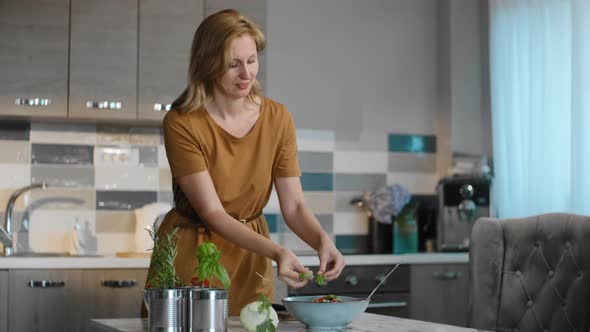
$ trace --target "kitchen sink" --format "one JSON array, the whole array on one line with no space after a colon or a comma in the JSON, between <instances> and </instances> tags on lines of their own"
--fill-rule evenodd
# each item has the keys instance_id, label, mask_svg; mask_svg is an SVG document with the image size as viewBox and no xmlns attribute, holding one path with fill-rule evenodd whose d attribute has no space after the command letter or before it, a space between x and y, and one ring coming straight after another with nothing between
<instances>
[{"instance_id":1,"label":"kitchen sink","mask_svg":"<svg viewBox=\"0 0 590 332\"><path fill-rule=\"evenodd\" d=\"M97 254L72 254L65 252L17 252L7 256L0 256L1 257L9 258L10 257L16 257L20 258L33 257L37 258L40 257L67 257L71 258L92 257L104 257L103 255Z\"/></svg>"}]
</instances>

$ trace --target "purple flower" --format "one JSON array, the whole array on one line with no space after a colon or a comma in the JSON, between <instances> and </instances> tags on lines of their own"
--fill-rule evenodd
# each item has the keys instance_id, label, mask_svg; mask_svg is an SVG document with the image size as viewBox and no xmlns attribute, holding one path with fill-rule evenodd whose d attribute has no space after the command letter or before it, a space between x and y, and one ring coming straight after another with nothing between
<instances>
[{"instance_id":1,"label":"purple flower","mask_svg":"<svg viewBox=\"0 0 590 332\"><path fill-rule=\"evenodd\" d=\"M377 191L370 194L368 204L372 211L376 220L381 223L388 224L392 224L392 217L396 217L404 207L404 206L410 202L411 196L410 192L402 186L398 184L393 184L395 185L383 187Z\"/></svg>"}]
</instances>

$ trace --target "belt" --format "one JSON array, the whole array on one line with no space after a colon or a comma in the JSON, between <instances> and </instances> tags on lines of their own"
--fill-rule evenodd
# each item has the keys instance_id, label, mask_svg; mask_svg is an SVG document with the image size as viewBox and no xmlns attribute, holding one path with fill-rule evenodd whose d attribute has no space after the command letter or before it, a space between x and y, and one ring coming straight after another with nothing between
<instances>
[{"instance_id":1,"label":"belt","mask_svg":"<svg viewBox=\"0 0 590 332\"><path fill-rule=\"evenodd\" d=\"M175 207L174 209L176 213L177 213L182 216L195 222L199 225L206 227L206 223L193 211L188 212L182 210ZM231 217L233 217L242 223L245 224L254 220L262 216L263 213L264 212L260 211L249 217L245 218L237 218L233 216Z\"/></svg>"}]
</instances>

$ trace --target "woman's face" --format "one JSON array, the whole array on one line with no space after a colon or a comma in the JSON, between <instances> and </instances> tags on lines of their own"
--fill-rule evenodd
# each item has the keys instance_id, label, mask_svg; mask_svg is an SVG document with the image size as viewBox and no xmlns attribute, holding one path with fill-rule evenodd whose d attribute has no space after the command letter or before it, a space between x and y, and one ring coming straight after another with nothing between
<instances>
[{"instance_id":1,"label":"woman's face","mask_svg":"<svg viewBox=\"0 0 590 332\"><path fill-rule=\"evenodd\" d=\"M236 99L247 97L258 72L257 48L254 40L249 34L245 34L236 38L231 42L230 47L231 60L228 70L215 85L218 92L227 97Z\"/></svg>"}]
</instances>

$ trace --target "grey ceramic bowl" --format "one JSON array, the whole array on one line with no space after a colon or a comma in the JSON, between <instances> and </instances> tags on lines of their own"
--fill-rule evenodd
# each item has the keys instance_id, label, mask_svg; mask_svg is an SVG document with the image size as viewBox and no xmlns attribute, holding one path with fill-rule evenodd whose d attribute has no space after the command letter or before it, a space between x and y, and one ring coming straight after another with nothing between
<instances>
[{"instance_id":1,"label":"grey ceramic bowl","mask_svg":"<svg viewBox=\"0 0 590 332\"><path fill-rule=\"evenodd\" d=\"M311 301L323 295L315 295L313 296L295 296L284 298L282 301L288 311L299 321L305 324L309 330L330 329L341 329L350 323L366 310L370 300L344 296L339 296L342 302L328 303L315 303Z\"/></svg>"}]
</instances>

